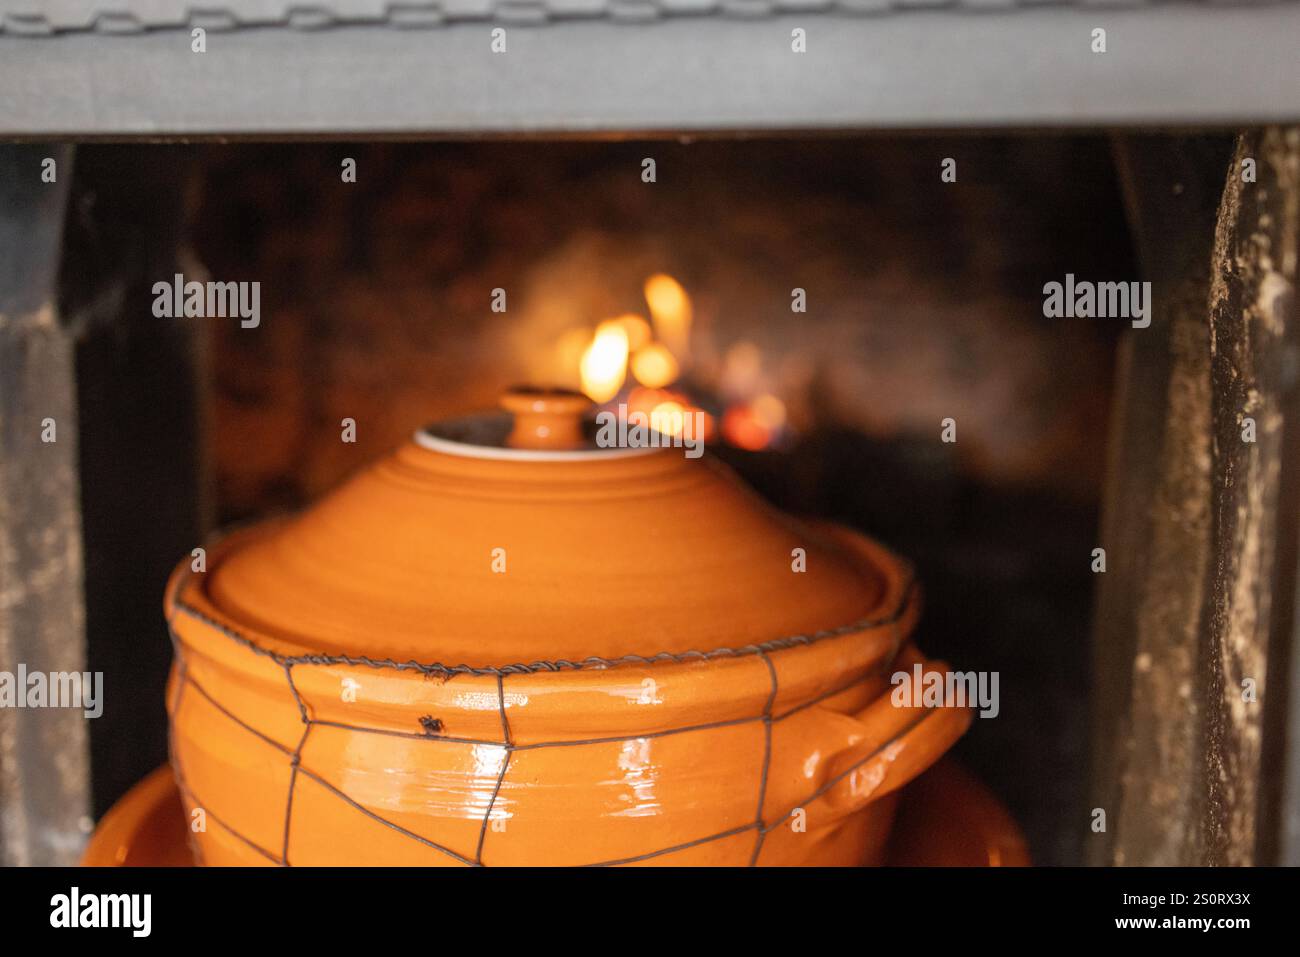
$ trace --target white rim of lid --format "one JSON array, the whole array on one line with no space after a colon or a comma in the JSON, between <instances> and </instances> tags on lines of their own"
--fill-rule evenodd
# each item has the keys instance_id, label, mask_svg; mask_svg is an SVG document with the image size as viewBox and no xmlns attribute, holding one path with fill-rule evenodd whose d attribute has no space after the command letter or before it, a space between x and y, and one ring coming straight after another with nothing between
<instances>
[{"instance_id":1,"label":"white rim of lid","mask_svg":"<svg viewBox=\"0 0 1300 957\"><path fill-rule=\"evenodd\" d=\"M530 449L516 449L501 445L481 444L449 438L433 433L439 426L468 425L474 422L485 422L506 414L487 413L476 416L468 416L425 427L416 431L412 440L423 448L440 453L478 459L541 462L573 462L629 458L674 450L671 437L664 437L663 444L631 447L590 448L562 450Z\"/></svg>"}]
</instances>

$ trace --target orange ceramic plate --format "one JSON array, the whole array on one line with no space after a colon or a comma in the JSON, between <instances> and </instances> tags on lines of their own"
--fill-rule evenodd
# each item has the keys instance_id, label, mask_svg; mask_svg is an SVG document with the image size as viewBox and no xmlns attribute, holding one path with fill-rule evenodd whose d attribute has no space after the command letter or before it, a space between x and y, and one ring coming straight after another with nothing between
<instances>
[{"instance_id":1,"label":"orange ceramic plate","mask_svg":"<svg viewBox=\"0 0 1300 957\"><path fill-rule=\"evenodd\" d=\"M1023 837L1007 811L987 788L951 760L944 760L904 789L904 796L885 864L916 866L1023 866L1030 863ZM162 767L145 778L112 808L96 828L83 857L83 866L124 867L194 866L186 840L186 827L180 795L170 767Z\"/></svg>"}]
</instances>

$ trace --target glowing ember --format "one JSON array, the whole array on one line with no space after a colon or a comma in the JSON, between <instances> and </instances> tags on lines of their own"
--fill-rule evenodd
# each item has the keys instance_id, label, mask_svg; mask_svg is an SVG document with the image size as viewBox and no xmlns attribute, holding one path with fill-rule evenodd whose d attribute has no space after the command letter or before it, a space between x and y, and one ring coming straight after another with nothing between
<instances>
[{"instance_id":1,"label":"glowing ember","mask_svg":"<svg viewBox=\"0 0 1300 957\"><path fill-rule=\"evenodd\" d=\"M684 417L698 415L699 419L695 426L695 437L708 441L712 441L715 430L713 417L694 406L685 394L669 389L656 389L637 387L632 389L627 398L627 414L640 413L648 417L652 428L666 435L680 434Z\"/></svg>"},{"instance_id":2,"label":"glowing ember","mask_svg":"<svg viewBox=\"0 0 1300 957\"><path fill-rule=\"evenodd\" d=\"M679 365L673 355L663 344L654 342L636 351L631 362L632 373L638 382L650 388L658 389L669 385L676 380L679 374Z\"/></svg>"},{"instance_id":3,"label":"glowing ember","mask_svg":"<svg viewBox=\"0 0 1300 957\"><path fill-rule=\"evenodd\" d=\"M658 338L678 357L687 357L689 349L689 340L693 314L691 300L682 286L673 278L665 274L655 274L647 279L644 286L644 295L649 306Z\"/></svg>"},{"instance_id":4,"label":"glowing ember","mask_svg":"<svg viewBox=\"0 0 1300 957\"><path fill-rule=\"evenodd\" d=\"M600 324L591 344L582 356L580 367L582 389L594 402L603 403L615 397L625 381L629 348L627 331L619 320L611 320Z\"/></svg>"},{"instance_id":5,"label":"glowing ember","mask_svg":"<svg viewBox=\"0 0 1300 957\"><path fill-rule=\"evenodd\" d=\"M681 435L687 409L679 403L674 401L668 401L655 406L650 415L650 424L652 429L662 434L673 436Z\"/></svg>"},{"instance_id":6,"label":"glowing ember","mask_svg":"<svg viewBox=\"0 0 1300 957\"><path fill-rule=\"evenodd\" d=\"M763 394L752 400L749 404L751 413L756 421L773 432L780 430L785 425L787 416L785 405L779 398L770 394Z\"/></svg>"},{"instance_id":7,"label":"glowing ember","mask_svg":"<svg viewBox=\"0 0 1300 957\"><path fill-rule=\"evenodd\" d=\"M733 445L751 451L761 450L768 445L772 437L770 430L754 419L745 406L733 406L724 413L721 427L724 438Z\"/></svg>"},{"instance_id":8,"label":"glowing ember","mask_svg":"<svg viewBox=\"0 0 1300 957\"><path fill-rule=\"evenodd\" d=\"M727 409L722 418L721 430L724 437L731 444L750 451L758 451L769 447L776 441L786 421L786 410L781 400L771 394L763 394L748 402L734 405Z\"/></svg>"}]
</instances>

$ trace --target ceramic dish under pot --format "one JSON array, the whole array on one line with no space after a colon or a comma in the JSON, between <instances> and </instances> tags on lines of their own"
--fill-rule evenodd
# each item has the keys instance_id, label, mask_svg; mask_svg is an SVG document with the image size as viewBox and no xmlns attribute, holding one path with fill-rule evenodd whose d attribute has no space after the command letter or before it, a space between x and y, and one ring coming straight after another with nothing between
<instances>
[{"instance_id":1,"label":"ceramic dish under pot","mask_svg":"<svg viewBox=\"0 0 1300 957\"><path fill-rule=\"evenodd\" d=\"M766 506L715 459L686 457L681 448L596 448L578 398L526 391L506 399L516 416L490 414L433 426L299 515L232 534L173 573L165 603L177 651L168 693L173 763L202 863L311 865L866 864L880 861L901 786L937 760L970 724L966 709L895 707L888 675L924 663L907 641L919 608L909 567L873 541L842 528L800 524Z\"/></svg>"}]
</instances>

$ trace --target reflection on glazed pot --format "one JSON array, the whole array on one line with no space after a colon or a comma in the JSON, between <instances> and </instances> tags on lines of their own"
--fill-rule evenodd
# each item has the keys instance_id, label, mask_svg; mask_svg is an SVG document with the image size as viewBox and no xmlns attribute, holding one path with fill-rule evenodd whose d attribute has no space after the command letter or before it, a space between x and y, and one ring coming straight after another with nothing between
<instances>
[{"instance_id":1,"label":"reflection on glazed pot","mask_svg":"<svg viewBox=\"0 0 1300 957\"><path fill-rule=\"evenodd\" d=\"M170 696L175 766L188 810L202 808L206 828L193 837L203 863L323 865L715 864L726 865L865 864L880 860L894 813L896 789L934 762L967 729L968 709L895 708L884 673L920 660L908 645L895 657L896 624L912 620L915 592L894 578L894 592L907 606L891 624L806 645L735 657L592 669L445 676L394 666L272 656L203 610L198 582L182 569L170 603L179 652ZM436 715L438 732L428 733L419 718ZM877 546L857 540L881 562Z\"/></svg>"}]
</instances>

